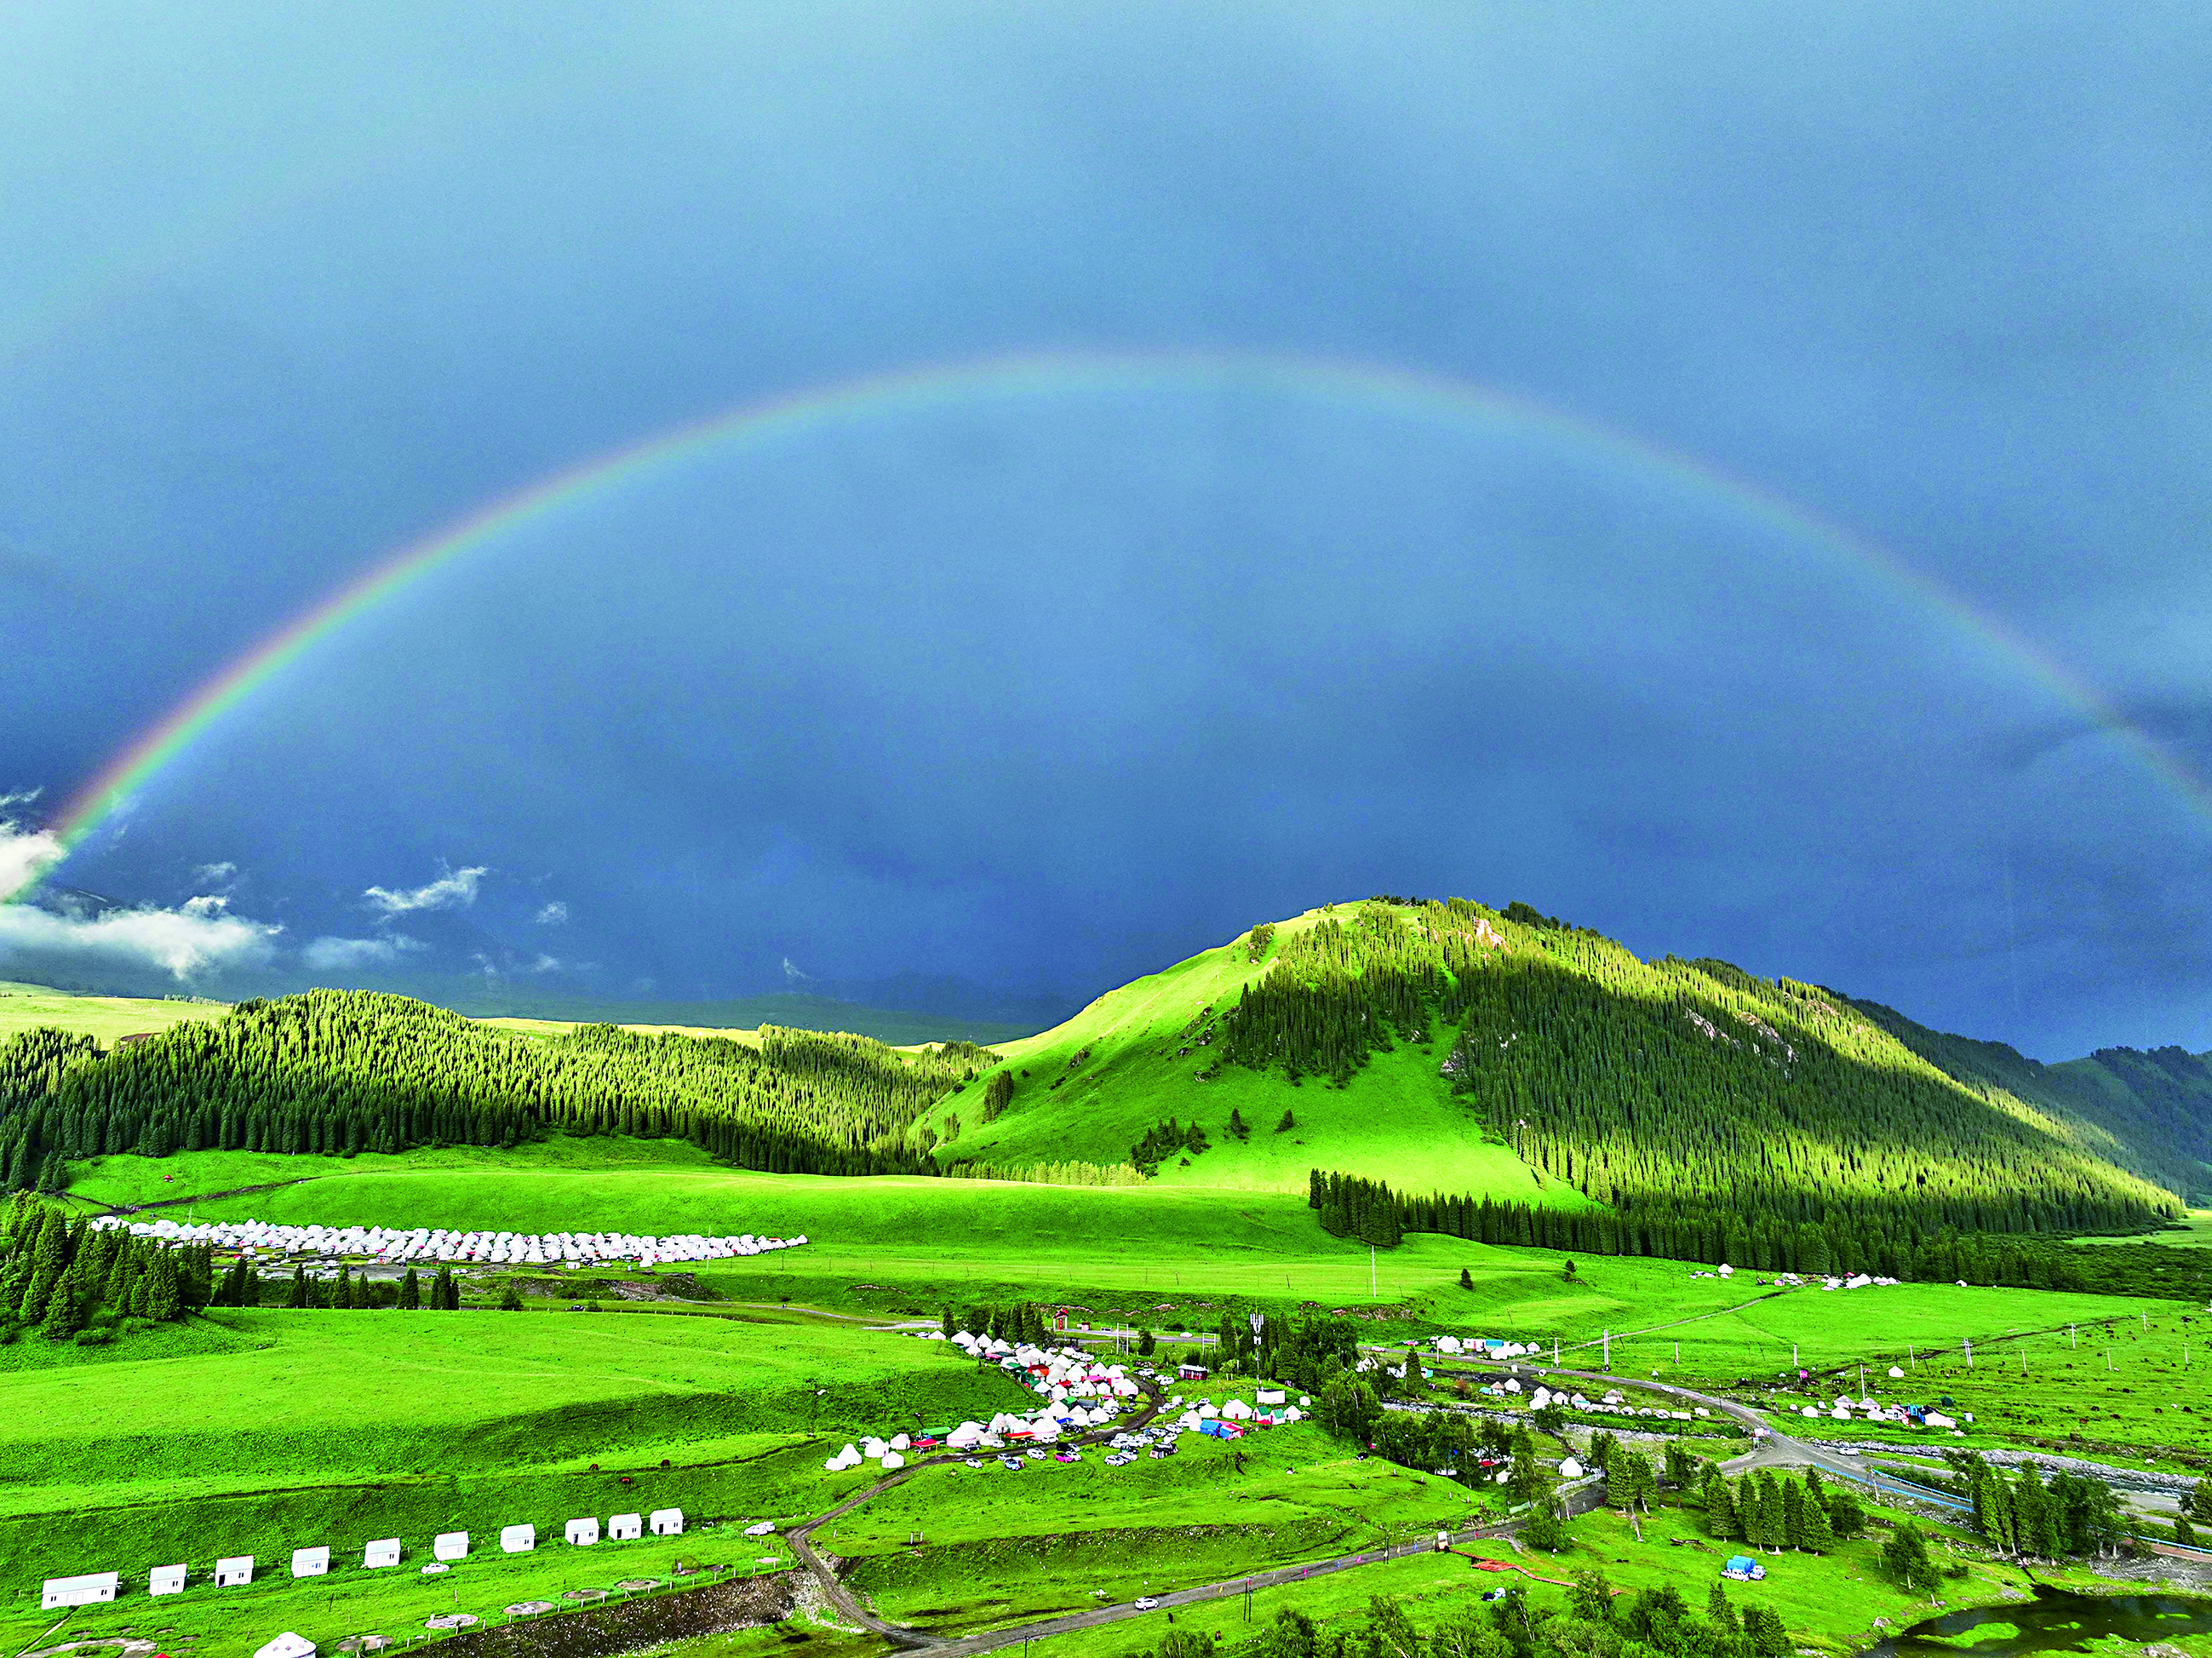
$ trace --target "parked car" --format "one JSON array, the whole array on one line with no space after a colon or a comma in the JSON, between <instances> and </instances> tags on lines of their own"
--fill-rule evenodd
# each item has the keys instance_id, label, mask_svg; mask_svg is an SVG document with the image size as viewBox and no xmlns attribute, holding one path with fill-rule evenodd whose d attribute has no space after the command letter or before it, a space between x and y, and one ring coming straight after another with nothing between
<instances>
[{"instance_id":1,"label":"parked car","mask_svg":"<svg viewBox=\"0 0 2212 1658\"><path fill-rule=\"evenodd\" d=\"M1157 1608L1159 1604L1158 1599L1149 1596L1140 1596L1132 1603L1138 1611L1147 1611Z\"/></svg>"}]
</instances>

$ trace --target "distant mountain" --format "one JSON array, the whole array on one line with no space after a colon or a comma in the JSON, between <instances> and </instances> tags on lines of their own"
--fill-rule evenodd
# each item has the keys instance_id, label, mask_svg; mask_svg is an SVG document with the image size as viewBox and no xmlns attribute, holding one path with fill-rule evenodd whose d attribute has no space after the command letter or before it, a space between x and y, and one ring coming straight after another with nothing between
<instances>
[{"instance_id":1,"label":"distant mountain","mask_svg":"<svg viewBox=\"0 0 2212 1658\"><path fill-rule=\"evenodd\" d=\"M2003 1044L1933 1030L1881 1004L1856 999L1850 1004L1960 1084L1990 1096L2006 1095L2079 1124L2100 1140L2103 1156L2188 1198L2195 1206L2212 1206L2212 1063L2175 1046L2143 1052L2124 1048L2100 1049L2088 1058L2046 1066Z\"/></svg>"}]
</instances>

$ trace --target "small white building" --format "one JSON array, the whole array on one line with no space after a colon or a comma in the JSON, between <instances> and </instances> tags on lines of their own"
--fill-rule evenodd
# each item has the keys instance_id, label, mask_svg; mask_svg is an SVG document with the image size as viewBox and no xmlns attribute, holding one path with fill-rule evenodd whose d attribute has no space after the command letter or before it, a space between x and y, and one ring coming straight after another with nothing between
<instances>
[{"instance_id":1,"label":"small white building","mask_svg":"<svg viewBox=\"0 0 2212 1658\"><path fill-rule=\"evenodd\" d=\"M329 1569L331 1550L326 1546L294 1550L291 1558L291 1575L295 1578L327 1575Z\"/></svg>"},{"instance_id":2,"label":"small white building","mask_svg":"<svg viewBox=\"0 0 2212 1658\"><path fill-rule=\"evenodd\" d=\"M469 1535L465 1531L437 1534L434 1540L434 1559L447 1562L466 1558L469 1552Z\"/></svg>"},{"instance_id":3,"label":"small white building","mask_svg":"<svg viewBox=\"0 0 2212 1658\"><path fill-rule=\"evenodd\" d=\"M643 1527L642 1516L634 1514L611 1515L608 1526L608 1536L611 1540L635 1540L641 1537Z\"/></svg>"},{"instance_id":4,"label":"small white building","mask_svg":"<svg viewBox=\"0 0 2212 1658\"><path fill-rule=\"evenodd\" d=\"M649 1517L650 1528L656 1536L669 1536L681 1534L684 1530L684 1515L680 1509L671 1508L653 1511Z\"/></svg>"},{"instance_id":5,"label":"small white building","mask_svg":"<svg viewBox=\"0 0 2212 1658\"><path fill-rule=\"evenodd\" d=\"M254 1557L234 1557L217 1559L215 1573L215 1582L217 1587L241 1586L252 1583L254 1566Z\"/></svg>"},{"instance_id":6,"label":"small white building","mask_svg":"<svg viewBox=\"0 0 2212 1658\"><path fill-rule=\"evenodd\" d=\"M396 1566L401 1562L401 1540L396 1539L373 1540L365 1546L362 1564L367 1570Z\"/></svg>"},{"instance_id":7,"label":"small white building","mask_svg":"<svg viewBox=\"0 0 2212 1658\"><path fill-rule=\"evenodd\" d=\"M596 1546L600 1538L600 1525L596 1516L568 1520L565 1526L565 1537L568 1544L582 1546Z\"/></svg>"},{"instance_id":8,"label":"small white building","mask_svg":"<svg viewBox=\"0 0 2212 1658\"><path fill-rule=\"evenodd\" d=\"M187 1576L187 1566L183 1564L153 1568L149 1574L148 1594L151 1596L180 1594L185 1588Z\"/></svg>"},{"instance_id":9,"label":"small white building","mask_svg":"<svg viewBox=\"0 0 2212 1658\"><path fill-rule=\"evenodd\" d=\"M317 1650L315 1644L295 1632L286 1631L259 1648L255 1654L255 1658L313 1658Z\"/></svg>"},{"instance_id":10,"label":"small white building","mask_svg":"<svg viewBox=\"0 0 2212 1658\"><path fill-rule=\"evenodd\" d=\"M536 1538L534 1524L521 1524L503 1527L500 1533L500 1546L503 1552L509 1554L534 1551Z\"/></svg>"},{"instance_id":11,"label":"small white building","mask_svg":"<svg viewBox=\"0 0 2212 1658\"><path fill-rule=\"evenodd\" d=\"M119 1573L111 1571L45 1580L42 1593L42 1610L54 1610L114 1600L119 1583Z\"/></svg>"}]
</instances>

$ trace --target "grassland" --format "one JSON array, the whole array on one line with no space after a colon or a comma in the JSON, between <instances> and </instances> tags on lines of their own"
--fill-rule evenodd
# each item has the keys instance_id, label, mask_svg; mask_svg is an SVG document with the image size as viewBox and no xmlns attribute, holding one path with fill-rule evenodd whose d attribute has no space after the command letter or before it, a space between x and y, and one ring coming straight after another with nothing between
<instances>
[{"instance_id":1,"label":"grassland","mask_svg":"<svg viewBox=\"0 0 2212 1658\"><path fill-rule=\"evenodd\" d=\"M0 1040L36 1027L51 1026L90 1035L106 1045L125 1035L164 1029L180 1023L218 1017L229 1011L227 1004L166 999L81 996L42 986L0 981Z\"/></svg>"},{"instance_id":2,"label":"grassland","mask_svg":"<svg viewBox=\"0 0 2212 1658\"><path fill-rule=\"evenodd\" d=\"M2191 1209L2177 1225L2129 1237L2083 1237L2080 1242L2100 1245L2149 1242L2178 1248L2196 1247L2212 1247L2212 1210Z\"/></svg>"},{"instance_id":3,"label":"grassland","mask_svg":"<svg viewBox=\"0 0 2212 1658\"><path fill-rule=\"evenodd\" d=\"M1018 1083L1006 1114L988 1125L978 1122L979 1084L941 1103L930 1120L941 1134L960 1118L959 1135L938 1152L940 1159L1013 1166L1042 1159L1121 1163L1145 1128L1166 1117L1203 1125L1212 1149L1160 1169L1162 1184L1302 1194L1316 1164L1421 1189L1484 1192L1525 1201L1582 1207L1588 1200L1564 1183L1543 1181L1505 1145L1485 1138L1472 1108L1451 1096L1438 1049L1416 1047L1376 1056L1341 1090L1315 1081L1287 1088L1279 1076L1234 1068L1199 1082L1211 1050L1190 1048L1187 1028L1203 1010L1227 1008L1261 973L1240 943L1230 943L1110 992L1058 1027L1024 1040L998 1045ZM1323 917L1316 909L1280 925L1284 938L1310 927ZM1248 1140L1232 1139L1227 1130L1232 1109L1252 1128ZM1294 1127L1277 1132L1286 1106Z\"/></svg>"},{"instance_id":4,"label":"grassland","mask_svg":"<svg viewBox=\"0 0 2212 1658\"><path fill-rule=\"evenodd\" d=\"M568 1517L662 1506L753 1519L811 1512L823 1485L808 1423L841 1439L1002 1410L1026 1397L1002 1376L947 1357L944 1348L844 1325L600 1314L416 1314L218 1309L157 1348L56 1346L33 1338L0 1349L0 1581L13 1593L46 1576L242 1552L269 1559L316 1543L355 1553L371 1538L398 1535L420 1545L445 1529L483 1533L527 1521L556 1535Z\"/></svg>"}]
</instances>

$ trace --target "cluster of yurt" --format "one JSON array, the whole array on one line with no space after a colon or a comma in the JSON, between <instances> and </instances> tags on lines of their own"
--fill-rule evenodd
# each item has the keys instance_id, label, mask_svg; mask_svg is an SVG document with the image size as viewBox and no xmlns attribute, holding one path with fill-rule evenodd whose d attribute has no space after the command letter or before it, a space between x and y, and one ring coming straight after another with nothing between
<instances>
[{"instance_id":1,"label":"cluster of yurt","mask_svg":"<svg viewBox=\"0 0 2212 1658\"><path fill-rule=\"evenodd\" d=\"M587 1266L617 1261L635 1261L644 1266L750 1256L805 1245L806 1236L672 1235L665 1236L604 1232L527 1234L418 1228L407 1230L357 1227L283 1225L252 1220L185 1224L165 1218L149 1222L108 1216L95 1220L94 1226L124 1226L135 1236L169 1244L204 1243L249 1255L307 1254L359 1258L397 1264L470 1262L554 1267Z\"/></svg>"},{"instance_id":2,"label":"cluster of yurt","mask_svg":"<svg viewBox=\"0 0 2212 1658\"><path fill-rule=\"evenodd\" d=\"M1511 1360L1541 1355L1544 1351L1539 1344L1516 1342L1502 1339L1442 1335L1435 1339L1434 1345L1439 1353L1446 1356L1493 1360Z\"/></svg>"},{"instance_id":3,"label":"cluster of yurt","mask_svg":"<svg viewBox=\"0 0 2212 1658\"><path fill-rule=\"evenodd\" d=\"M836 1455L824 1461L824 1471L836 1473L857 1467L864 1461L877 1461L885 1471L894 1471L906 1465L906 1453L913 1448L913 1441L908 1434L902 1433L889 1440L872 1436L865 1438L858 1448L848 1442Z\"/></svg>"},{"instance_id":4,"label":"cluster of yurt","mask_svg":"<svg viewBox=\"0 0 2212 1658\"><path fill-rule=\"evenodd\" d=\"M1593 1400L1579 1391L1555 1390L1539 1384L1527 1397L1528 1406L1533 1410L1541 1410L1553 1406L1581 1412L1667 1420L1687 1421L1710 1414L1704 1406L1684 1410L1631 1404L1619 1389L1609 1390L1600 1399ZM1482 1391L1508 1399L1524 1391L1517 1378L1510 1378Z\"/></svg>"},{"instance_id":5,"label":"cluster of yurt","mask_svg":"<svg viewBox=\"0 0 2212 1658\"><path fill-rule=\"evenodd\" d=\"M1958 1419L1937 1409L1911 1404L1881 1402L1869 1396L1853 1397L1841 1393L1828 1405L1809 1404L1798 1408L1801 1418L1817 1420L1824 1415L1837 1422L1856 1422L1959 1431ZM1901 1378L1903 1371L1893 1365L1889 1371L1893 1379ZM1963 1419L1970 1424L1973 1419L1971 1412L1963 1414Z\"/></svg>"},{"instance_id":6,"label":"cluster of yurt","mask_svg":"<svg viewBox=\"0 0 2212 1658\"><path fill-rule=\"evenodd\" d=\"M110 1572L45 1580L41 1608L49 1610L113 1600L121 1586L121 1574ZM611 1541L637 1540L648 1530L657 1537L681 1535L685 1525L683 1509L671 1508L640 1514L615 1515L608 1521L605 1534ZM470 1533L438 1533L432 1541L433 1563L422 1570L441 1573L471 1553ZM293 1550L289 1573L295 1579L326 1576L331 1568L331 1550L326 1545ZM216 1588L239 1587L253 1582L256 1560L251 1556L217 1559L210 1575ZM181 1594L186 1586L190 1568L183 1563L150 1569L146 1592L152 1596ZM398 1566L404 1551L401 1539L392 1538L367 1543L361 1563L363 1569L376 1570ZM526 1523L503 1527L498 1535L501 1552L510 1554L534 1552L538 1540L535 1525ZM593 1546L601 1540L600 1521L594 1516L566 1521L564 1534L568 1544ZM772 1521L746 1527L746 1535L765 1535L775 1529Z\"/></svg>"},{"instance_id":7,"label":"cluster of yurt","mask_svg":"<svg viewBox=\"0 0 2212 1658\"><path fill-rule=\"evenodd\" d=\"M1258 1389L1255 1406L1234 1397L1218 1407L1207 1400L1184 1407L1177 1423L1182 1429L1231 1439L1249 1429L1287 1425L1303 1419L1304 1413L1299 1406L1289 1405L1285 1390ZM1302 1404L1310 1404L1310 1400L1302 1398Z\"/></svg>"}]
</instances>

